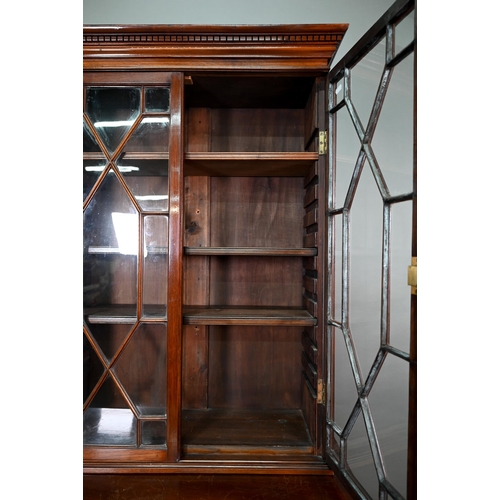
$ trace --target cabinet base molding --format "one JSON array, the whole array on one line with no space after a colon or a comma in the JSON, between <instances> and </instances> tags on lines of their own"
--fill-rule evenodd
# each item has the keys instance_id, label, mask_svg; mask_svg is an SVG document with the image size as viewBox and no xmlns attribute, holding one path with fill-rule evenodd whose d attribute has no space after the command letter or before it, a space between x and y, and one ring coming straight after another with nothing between
<instances>
[{"instance_id":1,"label":"cabinet base molding","mask_svg":"<svg viewBox=\"0 0 500 500\"><path fill-rule=\"evenodd\" d=\"M321 458L315 457L309 460L274 462L265 463L261 462L254 462L242 463L225 461L212 461L204 463L198 460L182 460L178 463L165 465L137 464L94 464L83 467L83 474L264 474L323 475L334 475L333 472Z\"/></svg>"}]
</instances>

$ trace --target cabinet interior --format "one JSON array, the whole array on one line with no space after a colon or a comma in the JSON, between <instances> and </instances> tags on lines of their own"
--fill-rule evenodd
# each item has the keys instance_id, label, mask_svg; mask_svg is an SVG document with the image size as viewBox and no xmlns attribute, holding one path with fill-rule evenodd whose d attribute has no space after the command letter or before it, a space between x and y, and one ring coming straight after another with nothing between
<instances>
[{"instance_id":1,"label":"cabinet interior","mask_svg":"<svg viewBox=\"0 0 500 500\"><path fill-rule=\"evenodd\" d=\"M182 408L182 451L185 457L211 455L312 455L315 451L316 348L318 255L317 93L315 79L303 76L271 77L262 76L192 75L192 83L185 88L185 115L183 305Z\"/></svg>"}]
</instances>

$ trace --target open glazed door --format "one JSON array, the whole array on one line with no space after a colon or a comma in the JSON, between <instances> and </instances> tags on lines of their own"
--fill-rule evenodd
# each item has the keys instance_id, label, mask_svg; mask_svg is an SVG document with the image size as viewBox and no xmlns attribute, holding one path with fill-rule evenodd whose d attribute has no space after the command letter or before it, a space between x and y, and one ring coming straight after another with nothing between
<instances>
[{"instance_id":1,"label":"open glazed door","mask_svg":"<svg viewBox=\"0 0 500 500\"><path fill-rule=\"evenodd\" d=\"M327 349L329 362L327 379L326 456L331 465L363 499L416 499L416 155L415 108L416 15L414 1L398 0L334 68L328 77L330 148L328 190L328 266Z\"/></svg>"}]
</instances>

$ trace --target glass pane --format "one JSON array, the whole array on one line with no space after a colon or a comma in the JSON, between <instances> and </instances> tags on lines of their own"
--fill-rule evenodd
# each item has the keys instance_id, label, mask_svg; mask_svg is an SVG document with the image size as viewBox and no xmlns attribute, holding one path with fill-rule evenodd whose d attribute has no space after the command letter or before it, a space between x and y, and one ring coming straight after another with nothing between
<instances>
[{"instance_id":1,"label":"glass pane","mask_svg":"<svg viewBox=\"0 0 500 500\"><path fill-rule=\"evenodd\" d=\"M143 211L168 211L169 207L168 186L168 160L120 159L117 162L120 172L125 179L129 188Z\"/></svg>"},{"instance_id":2,"label":"glass pane","mask_svg":"<svg viewBox=\"0 0 500 500\"><path fill-rule=\"evenodd\" d=\"M107 159L100 149L85 120L83 122L83 149L84 155L83 168L83 200L86 199L92 188L107 164Z\"/></svg>"},{"instance_id":3,"label":"glass pane","mask_svg":"<svg viewBox=\"0 0 500 500\"><path fill-rule=\"evenodd\" d=\"M334 413L334 422L342 429L343 429L357 401L357 391L354 379L352 373L352 369L349 360L346 345L342 331L338 329L334 329L335 341L335 368Z\"/></svg>"},{"instance_id":4,"label":"glass pane","mask_svg":"<svg viewBox=\"0 0 500 500\"><path fill-rule=\"evenodd\" d=\"M335 100L334 103L337 104L341 102L344 98L345 94L345 89L344 78L341 78L339 81L335 82L334 87Z\"/></svg>"},{"instance_id":5,"label":"glass pane","mask_svg":"<svg viewBox=\"0 0 500 500\"><path fill-rule=\"evenodd\" d=\"M413 11L405 17L400 23L396 25L395 30L395 54L397 55L401 50L407 46L412 42L414 38L415 28L415 11Z\"/></svg>"},{"instance_id":6,"label":"glass pane","mask_svg":"<svg viewBox=\"0 0 500 500\"><path fill-rule=\"evenodd\" d=\"M408 353L410 346L410 295L411 289L407 283L407 273L408 267L411 263L412 214L412 202L405 202L393 205L391 212L391 274L390 285L391 289L390 298L390 339L389 344Z\"/></svg>"},{"instance_id":7,"label":"glass pane","mask_svg":"<svg viewBox=\"0 0 500 500\"><path fill-rule=\"evenodd\" d=\"M85 120L83 120L83 152L88 152L101 153L104 158L104 153L103 153L94 136L90 130Z\"/></svg>"},{"instance_id":8,"label":"glass pane","mask_svg":"<svg viewBox=\"0 0 500 500\"><path fill-rule=\"evenodd\" d=\"M125 400L109 374L107 378L89 407L84 413L83 422L83 440L85 445L136 445L137 433L136 427L137 421L133 413L127 405Z\"/></svg>"},{"instance_id":9,"label":"glass pane","mask_svg":"<svg viewBox=\"0 0 500 500\"><path fill-rule=\"evenodd\" d=\"M142 421L142 444L147 445L166 446L166 421Z\"/></svg>"},{"instance_id":10,"label":"glass pane","mask_svg":"<svg viewBox=\"0 0 500 500\"><path fill-rule=\"evenodd\" d=\"M329 449L335 458L340 459L340 436L329 427L327 427L327 433L329 445Z\"/></svg>"},{"instance_id":11,"label":"glass pane","mask_svg":"<svg viewBox=\"0 0 500 500\"><path fill-rule=\"evenodd\" d=\"M86 89L86 105L85 110L92 122L104 144L110 153L115 151L139 115L141 102L141 92L139 88L123 87L113 87L101 88L94 87Z\"/></svg>"},{"instance_id":12,"label":"glass pane","mask_svg":"<svg viewBox=\"0 0 500 500\"><path fill-rule=\"evenodd\" d=\"M107 165L107 162L105 158L95 158L97 159L85 160L83 162L83 201L85 201L91 190L101 174L104 170Z\"/></svg>"},{"instance_id":13,"label":"glass pane","mask_svg":"<svg viewBox=\"0 0 500 500\"><path fill-rule=\"evenodd\" d=\"M394 69L377 125L371 144L383 175L392 196L411 192L413 184L413 147L414 143L413 128L413 54L406 58Z\"/></svg>"},{"instance_id":14,"label":"glass pane","mask_svg":"<svg viewBox=\"0 0 500 500\"><path fill-rule=\"evenodd\" d=\"M334 280L335 286L334 297L335 299L334 304L335 308L334 313L334 319L341 324L342 320L342 257L343 253L342 248L342 225L343 219L342 215L334 216L334 232L335 238L334 257L335 261L334 268Z\"/></svg>"},{"instance_id":15,"label":"glass pane","mask_svg":"<svg viewBox=\"0 0 500 500\"><path fill-rule=\"evenodd\" d=\"M83 257L84 271L84 304L87 323L92 329L92 324L115 323L134 323L137 315L137 260L138 238L138 214L112 170L98 189L84 213L84 253Z\"/></svg>"},{"instance_id":16,"label":"glass pane","mask_svg":"<svg viewBox=\"0 0 500 500\"><path fill-rule=\"evenodd\" d=\"M169 148L169 140L170 116L156 116L154 117L144 117L136 130L132 134L128 140L123 150L125 153L138 152L168 152Z\"/></svg>"},{"instance_id":17,"label":"glass pane","mask_svg":"<svg viewBox=\"0 0 500 500\"><path fill-rule=\"evenodd\" d=\"M144 246L145 244L144 256L143 317L161 317L166 318L167 310L168 263L168 218L165 216L146 216L144 219Z\"/></svg>"},{"instance_id":18,"label":"glass pane","mask_svg":"<svg viewBox=\"0 0 500 500\"><path fill-rule=\"evenodd\" d=\"M83 404L87 400L95 386L100 379L104 372L104 368L98 356L87 338L85 334L83 334Z\"/></svg>"},{"instance_id":19,"label":"glass pane","mask_svg":"<svg viewBox=\"0 0 500 500\"><path fill-rule=\"evenodd\" d=\"M351 240L350 257L350 326L363 374L365 378L375 358L380 345L381 286L382 268L383 205L379 192L368 164L365 164L357 189L351 213L351 223L350 236Z\"/></svg>"},{"instance_id":20,"label":"glass pane","mask_svg":"<svg viewBox=\"0 0 500 500\"><path fill-rule=\"evenodd\" d=\"M169 112L170 96L170 91L168 87L157 87L153 88L145 88L145 112Z\"/></svg>"},{"instance_id":21,"label":"glass pane","mask_svg":"<svg viewBox=\"0 0 500 500\"><path fill-rule=\"evenodd\" d=\"M366 430L362 413L360 413L347 441L347 461L350 468L356 479L370 496L371 498L375 499L379 498L379 485L376 471Z\"/></svg>"},{"instance_id":22,"label":"glass pane","mask_svg":"<svg viewBox=\"0 0 500 500\"><path fill-rule=\"evenodd\" d=\"M361 59L351 71L351 99L365 131L366 130L369 119L383 72L385 64L385 39L383 39L366 55Z\"/></svg>"},{"instance_id":23,"label":"glass pane","mask_svg":"<svg viewBox=\"0 0 500 500\"><path fill-rule=\"evenodd\" d=\"M133 325L129 324L91 324L92 335L108 362L110 362L127 337Z\"/></svg>"},{"instance_id":24,"label":"glass pane","mask_svg":"<svg viewBox=\"0 0 500 500\"><path fill-rule=\"evenodd\" d=\"M113 371L122 384L141 415L157 415L162 416L166 415L166 358L167 336L166 324L141 324L135 332L114 366Z\"/></svg>"},{"instance_id":25,"label":"glass pane","mask_svg":"<svg viewBox=\"0 0 500 500\"><path fill-rule=\"evenodd\" d=\"M344 107L336 113L336 140L335 171L335 191L334 208L340 208L344 206L346 196L361 147L360 141L346 107Z\"/></svg>"},{"instance_id":26,"label":"glass pane","mask_svg":"<svg viewBox=\"0 0 500 500\"><path fill-rule=\"evenodd\" d=\"M409 368L407 362L392 355L388 355L385 361L369 396L369 401L388 478L391 483L403 495L406 491L408 419L408 400Z\"/></svg>"}]
</instances>

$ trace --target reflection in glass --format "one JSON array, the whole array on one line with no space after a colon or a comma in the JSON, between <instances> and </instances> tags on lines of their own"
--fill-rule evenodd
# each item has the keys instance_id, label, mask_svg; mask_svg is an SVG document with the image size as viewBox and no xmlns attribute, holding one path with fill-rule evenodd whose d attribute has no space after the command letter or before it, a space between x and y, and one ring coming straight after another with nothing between
<instances>
[{"instance_id":1,"label":"reflection in glass","mask_svg":"<svg viewBox=\"0 0 500 500\"><path fill-rule=\"evenodd\" d=\"M385 39L383 39L366 55L358 62L351 71L351 98L359 118L365 130L366 130L368 122L372 109L383 72L385 63Z\"/></svg>"},{"instance_id":2,"label":"reflection in glass","mask_svg":"<svg viewBox=\"0 0 500 500\"><path fill-rule=\"evenodd\" d=\"M120 159L117 162L120 172L125 179L127 184L143 211L160 211L167 212L169 207L168 188L168 160Z\"/></svg>"},{"instance_id":3,"label":"reflection in glass","mask_svg":"<svg viewBox=\"0 0 500 500\"><path fill-rule=\"evenodd\" d=\"M166 323L137 324L138 308L138 263L139 243L144 245L141 280L144 317L166 319L167 299L168 222L167 216L145 216L142 228L137 206L143 211L168 212L169 202L168 195L169 107L170 91L168 87L149 87L144 89L144 111L151 114L140 119L142 88L122 87L90 87L86 89L85 110L87 120L83 123L84 180L84 320L89 337L84 337L84 404L89 404L84 413L84 443L88 445L166 446L166 420L145 420L141 422L141 443L137 442L137 415L166 418ZM106 368L90 343L95 343ZM90 401L91 395L104 379L104 373L106 378ZM144 228L144 241L138 238ZM101 152L99 141L106 150Z\"/></svg>"},{"instance_id":4,"label":"reflection in glass","mask_svg":"<svg viewBox=\"0 0 500 500\"><path fill-rule=\"evenodd\" d=\"M106 177L84 212L84 254L83 258L84 270L84 308L92 308L93 317L88 318L88 323L99 323L99 315L102 315L102 322L112 322L113 306L128 307L128 314L132 316L132 324L137 314L137 237L138 233L137 212L112 170ZM129 236L134 240L134 245L126 241ZM122 309L120 316L124 314Z\"/></svg>"},{"instance_id":5,"label":"reflection in glass","mask_svg":"<svg viewBox=\"0 0 500 500\"><path fill-rule=\"evenodd\" d=\"M129 187L143 210L148 211L168 211L168 162L169 140L169 116L155 116L153 117L145 117L126 143L122 153L117 161L118 168L125 178ZM144 159L139 157L141 152L158 153L157 158Z\"/></svg>"},{"instance_id":6,"label":"reflection in glass","mask_svg":"<svg viewBox=\"0 0 500 500\"><path fill-rule=\"evenodd\" d=\"M166 444L166 422L164 421L144 420L141 422L142 426L142 445L165 446Z\"/></svg>"},{"instance_id":7,"label":"reflection in glass","mask_svg":"<svg viewBox=\"0 0 500 500\"><path fill-rule=\"evenodd\" d=\"M144 269L143 302L143 317L161 317L166 318L167 308L168 263L168 218L165 216L146 216L144 219Z\"/></svg>"},{"instance_id":8,"label":"reflection in glass","mask_svg":"<svg viewBox=\"0 0 500 500\"><path fill-rule=\"evenodd\" d=\"M83 120L83 152L88 152L101 153L104 158L104 155L94 136L90 130L85 120Z\"/></svg>"},{"instance_id":9,"label":"reflection in glass","mask_svg":"<svg viewBox=\"0 0 500 500\"><path fill-rule=\"evenodd\" d=\"M152 117L144 117L138 127L127 141L125 146L122 151L126 153L137 152L168 152L169 148L169 140L170 120L170 116L154 116Z\"/></svg>"},{"instance_id":10,"label":"reflection in glass","mask_svg":"<svg viewBox=\"0 0 500 500\"><path fill-rule=\"evenodd\" d=\"M97 393L90 406L84 413L83 422L83 442L87 445L135 445L137 437L136 419L112 378L108 375L106 380Z\"/></svg>"},{"instance_id":11,"label":"reflection in glass","mask_svg":"<svg viewBox=\"0 0 500 500\"><path fill-rule=\"evenodd\" d=\"M169 112L170 95L170 91L168 87L155 87L151 88L145 88L145 112Z\"/></svg>"},{"instance_id":12,"label":"reflection in glass","mask_svg":"<svg viewBox=\"0 0 500 500\"><path fill-rule=\"evenodd\" d=\"M141 415L149 415L166 416L166 343L167 339L166 332L166 324L162 323L147 324L143 322L136 330L114 366L113 371L122 384Z\"/></svg>"},{"instance_id":13,"label":"reflection in glass","mask_svg":"<svg viewBox=\"0 0 500 500\"><path fill-rule=\"evenodd\" d=\"M97 132L110 153L115 151L139 115L140 111L141 97L141 92L139 88L123 87L106 87L102 88L94 87L86 88L86 101L85 110L92 122Z\"/></svg>"},{"instance_id":14,"label":"reflection in glass","mask_svg":"<svg viewBox=\"0 0 500 500\"><path fill-rule=\"evenodd\" d=\"M83 201L85 201L91 190L101 174L104 170L107 165L106 158L101 159L83 160Z\"/></svg>"},{"instance_id":15,"label":"reflection in glass","mask_svg":"<svg viewBox=\"0 0 500 500\"><path fill-rule=\"evenodd\" d=\"M407 462L408 412L409 367L408 362L389 354L386 358L368 399L370 403L379 443L389 481L402 493L406 492Z\"/></svg>"},{"instance_id":16,"label":"reflection in glass","mask_svg":"<svg viewBox=\"0 0 500 500\"><path fill-rule=\"evenodd\" d=\"M344 98L345 94L345 89L344 78L341 78L339 81L334 84L335 101L333 102L336 104L340 103Z\"/></svg>"}]
</instances>

